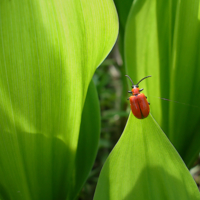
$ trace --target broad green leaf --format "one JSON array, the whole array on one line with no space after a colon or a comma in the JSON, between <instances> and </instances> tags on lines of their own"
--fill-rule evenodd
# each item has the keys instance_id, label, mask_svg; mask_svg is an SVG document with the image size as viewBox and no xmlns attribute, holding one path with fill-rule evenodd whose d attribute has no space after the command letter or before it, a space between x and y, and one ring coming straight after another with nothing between
<instances>
[{"instance_id":1,"label":"broad green leaf","mask_svg":"<svg viewBox=\"0 0 200 200\"><path fill-rule=\"evenodd\" d=\"M79 144L79 134L82 112L89 83L97 66L102 62L111 49L116 39L118 31L117 15L112 0L101 0L97 1L87 0L76 1L52 0L37 0L33 1L27 0L15 1L0 1L0 65L1 69L0 78L0 137L1 141L0 150L0 178L0 192L2 199L28 200L53 199L73 199L86 177L77 182L75 175L80 172L75 171L77 163L77 149ZM85 172L90 169L94 154L85 167L89 168ZM99 135L99 130L95 129L94 134ZM85 153L91 147L85 146ZM93 150L95 155L96 148L94 143ZM98 117L98 113L92 113Z\"/></svg>"},{"instance_id":2,"label":"broad green leaf","mask_svg":"<svg viewBox=\"0 0 200 200\"><path fill-rule=\"evenodd\" d=\"M162 200L160 199L170 200L174 199L179 200L200 200L200 194L194 181L187 168L178 154L163 132L150 115L148 118L141 120L137 119L131 114L127 123L125 130L117 144L107 160L101 172L95 193L94 200Z\"/></svg>"},{"instance_id":3,"label":"broad green leaf","mask_svg":"<svg viewBox=\"0 0 200 200\"><path fill-rule=\"evenodd\" d=\"M125 43L125 60L128 73L133 79L136 82L145 76L152 75L152 77L140 83L140 87L145 89L144 92L148 97L148 99L151 104L151 112L154 117L180 154L188 166L191 166L200 149L200 127L199 123L200 119L200 105L199 107L200 97L199 89L200 81L200 67L199 56L200 52L199 48L200 44L199 40L200 34L199 0L190 1L188 0L183 1L175 0L176 1L140 0L136 0L133 4L126 24ZM173 101L163 101L160 97L172 100Z\"/></svg>"}]
</instances>

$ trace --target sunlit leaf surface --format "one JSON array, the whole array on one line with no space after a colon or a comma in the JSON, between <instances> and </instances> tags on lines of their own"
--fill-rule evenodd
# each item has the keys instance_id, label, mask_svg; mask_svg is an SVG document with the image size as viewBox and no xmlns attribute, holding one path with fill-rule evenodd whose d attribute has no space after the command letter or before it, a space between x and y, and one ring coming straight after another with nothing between
<instances>
[{"instance_id":1,"label":"sunlit leaf surface","mask_svg":"<svg viewBox=\"0 0 200 200\"><path fill-rule=\"evenodd\" d=\"M154 120L151 115L147 119L139 120L134 117L131 113L126 127L119 141L107 160L101 172L95 195L94 200L159 200L163 199L168 200L176 199L177 200L200 200L200 195L198 189L193 179L184 163L174 148L160 128Z\"/></svg>"},{"instance_id":2,"label":"sunlit leaf surface","mask_svg":"<svg viewBox=\"0 0 200 200\"><path fill-rule=\"evenodd\" d=\"M96 1L90 0L73 1L55 0L36 0L6 1L2 0L0 4L0 107L0 191L1 199L29 200L60 199L73 199L86 177L78 179L76 175L81 172L74 171L77 165L76 154L79 143L79 134L82 112L89 84L96 68L103 60L111 49L116 39L118 31L118 23L116 11L112 0L100 0ZM94 154L86 165L85 176L90 168L93 160ZM99 113L95 109L93 114L99 118ZM99 135L99 127L93 133ZM96 152L96 140L92 149ZM85 133L86 138L92 131ZM83 152L88 152L85 148Z\"/></svg>"}]
</instances>

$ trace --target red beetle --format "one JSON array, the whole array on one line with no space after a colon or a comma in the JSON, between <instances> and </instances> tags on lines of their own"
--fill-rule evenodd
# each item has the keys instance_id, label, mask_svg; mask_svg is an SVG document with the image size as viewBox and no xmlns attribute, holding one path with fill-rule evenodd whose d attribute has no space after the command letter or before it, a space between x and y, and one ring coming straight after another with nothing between
<instances>
[{"instance_id":1,"label":"red beetle","mask_svg":"<svg viewBox=\"0 0 200 200\"><path fill-rule=\"evenodd\" d=\"M124 75L129 78L132 83L132 88L134 88L130 91L127 92L130 93L134 96L132 96L127 99L131 101L130 102L132 112L136 118L141 119L146 118L149 114L150 110L149 105L151 104L147 101L147 97L142 93L140 93L143 89L144 88L140 89L139 88L138 84L143 80L152 76L147 76L142 79L135 85L132 80L128 75Z\"/></svg>"}]
</instances>

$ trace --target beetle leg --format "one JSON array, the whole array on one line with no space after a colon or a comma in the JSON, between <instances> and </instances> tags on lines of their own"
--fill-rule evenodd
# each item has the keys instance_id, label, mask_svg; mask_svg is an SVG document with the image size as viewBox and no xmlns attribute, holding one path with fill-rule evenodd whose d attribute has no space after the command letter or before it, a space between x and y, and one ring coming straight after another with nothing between
<instances>
[{"instance_id":1,"label":"beetle leg","mask_svg":"<svg viewBox=\"0 0 200 200\"><path fill-rule=\"evenodd\" d=\"M147 96L145 96L146 98L147 100Z\"/></svg>"},{"instance_id":2,"label":"beetle leg","mask_svg":"<svg viewBox=\"0 0 200 200\"><path fill-rule=\"evenodd\" d=\"M129 98L126 99L129 100Z\"/></svg>"},{"instance_id":3,"label":"beetle leg","mask_svg":"<svg viewBox=\"0 0 200 200\"><path fill-rule=\"evenodd\" d=\"M128 91L128 93L132 93L132 91Z\"/></svg>"},{"instance_id":4,"label":"beetle leg","mask_svg":"<svg viewBox=\"0 0 200 200\"><path fill-rule=\"evenodd\" d=\"M150 105L149 101L148 104Z\"/></svg>"},{"instance_id":5,"label":"beetle leg","mask_svg":"<svg viewBox=\"0 0 200 200\"><path fill-rule=\"evenodd\" d=\"M144 90L142 87L139 91L140 91L140 92Z\"/></svg>"}]
</instances>

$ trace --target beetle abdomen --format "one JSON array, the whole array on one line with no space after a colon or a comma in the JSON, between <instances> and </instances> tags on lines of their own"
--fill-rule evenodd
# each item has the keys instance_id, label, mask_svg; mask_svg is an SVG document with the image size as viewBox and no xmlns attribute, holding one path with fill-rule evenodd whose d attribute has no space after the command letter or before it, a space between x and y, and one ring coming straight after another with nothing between
<instances>
[{"instance_id":1,"label":"beetle abdomen","mask_svg":"<svg viewBox=\"0 0 200 200\"><path fill-rule=\"evenodd\" d=\"M130 100L131 109L133 113L138 119L142 119L147 117L149 115L149 111L150 111L148 102L144 94L142 93L141 93L136 96L132 96L129 98Z\"/></svg>"}]
</instances>

